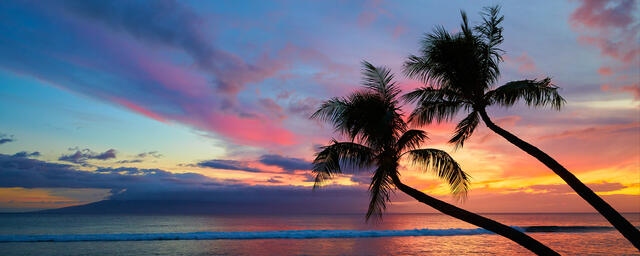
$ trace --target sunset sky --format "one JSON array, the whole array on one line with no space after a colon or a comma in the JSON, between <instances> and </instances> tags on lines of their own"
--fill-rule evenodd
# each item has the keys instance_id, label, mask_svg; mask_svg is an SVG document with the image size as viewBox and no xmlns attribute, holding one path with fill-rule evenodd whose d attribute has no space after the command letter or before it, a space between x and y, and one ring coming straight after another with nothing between
<instances>
[{"instance_id":1,"label":"sunset sky","mask_svg":"<svg viewBox=\"0 0 640 256\"><path fill-rule=\"evenodd\" d=\"M402 75L401 66L408 55L417 53L422 36L440 24L453 33L459 29L461 8L467 12L472 23L479 23L481 7L502 4L505 60L499 85L512 80L551 77L568 103L561 111L527 108L523 103L509 109L489 108L489 115L501 126L546 151L621 212L640 212L640 4L634 0L599 1L595 0L549 1L380 1L158 1L0 1L0 212L37 210L83 204L106 199L202 200L219 203L232 197L235 203L253 204L259 199L292 209L313 203L325 204L328 211L363 212L367 205L368 173L343 175L326 188L311 192L313 181L309 167L316 148L339 136L331 126L308 118L323 100L355 91L360 85L360 62L364 60L391 68L404 92L422 85ZM477 212L595 212L564 183L544 166L482 125L462 149L455 151L446 142L454 130L455 122L424 127L432 140L423 146L447 150L473 178L468 200L455 204ZM407 164L401 167L403 181L423 191L454 203L445 184ZM436 212L397 192L389 212Z\"/></svg>"}]
</instances>

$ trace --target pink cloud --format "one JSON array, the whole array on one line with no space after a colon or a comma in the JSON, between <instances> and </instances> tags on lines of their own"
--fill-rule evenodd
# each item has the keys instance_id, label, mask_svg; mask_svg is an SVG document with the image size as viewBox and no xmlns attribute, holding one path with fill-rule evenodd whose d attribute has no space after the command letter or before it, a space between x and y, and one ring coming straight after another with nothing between
<instances>
[{"instance_id":1,"label":"pink cloud","mask_svg":"<svg viewBox=\"0 0 640 256\"><path fill-rule=\"evenodd\" d=\"M504 57L505 62L512 63L510 64L516 65L519 73L529 73L533 72L537 70L537 68L533 59L525 52L523 52L522 55L512 58L508 56L504 56Z\"/></svg>"},{"instance_id":2,"label":"pink cloud","mask_svg":"<svg viewBox=\"0 0 640 256\"><path fill-rule=\"evenodd\" d=\"M635 83L635 84L628 85L620 87L620 90L624 92L629 92L633 94L635 100L640 100L640 85L639 83Z\"/></svg>"},{"instance_id":3,"label":"pink cloud","mask_svg":"<svg viewBox=\"0 0 640 256\"><path fill-rule=\"evenodd\" d=\"M610 57L628 64L635 60L640 53L640 51L635 44L633 35L625 35L620 37L616 37L612 35L608 35L611 32L606 32L602 33L607 35L595 36L579 36L578 39L579 42L587 44L597 46L600 50L602 55ZM613 38L623 38L618 41L613 41Z\"/></svg>"},{"instance_id":4,"label":"pink cloud","mask_svg":"<svg viewBox=\"0 0 640 256\"><path fill-rule=\"evenodd\" d=\"M508 127L517 125L515 124L522 119L520 116L504 116L506 117L501 117L494 120L495 123L499 125Z\"/></svg>"},{"instance_id":5,"label":"pink cloud","mask_svg":"<svg viewBox=\"0 0 640 256\"><path fill-rule=\"evenodd\" d=\"M386 15L390 16L390 14L384 9L380 7L382 0L368 0L364 5L364 10L359 14L358 19L358 25L364 27L368 26L377 20L380 15Z\"/></svg>"},{"instance_id":6,"label":"pink cloud","mask_svg":"<svg viewBox=\"0 0 640 256\"><path fill-rule=\"evenodd\" d=\"M618 93L631 93L634 97L635 100L640 100L640 83L631 83L633 84L624 85L616 87L614 87L609 84L603 84L600 89L603 91L613 92Z\"/></svg>"},{"instance_id":7,"label":"pink cloud","mask_svg":"<svg viewBox=\"0 0 640 256\"><path fill-rule=\"evenodd\" d=\"M401 25L397 25L393 30L393 37L394 39L398 39L401 36L407 32L407 28Z\"/></svg>"},{"instance_id":8,"label":"pink cloud","mask_svg":"<svg viewBox=\"0 0 640 256\"><path fill-rule=\"evenodd\" d=\"M592 28L620 27L624 27L632 23L633 19L632 13L635 8L635 0L615 0L611 1L595 0L581 0L581 6L579 7L571 14L570 19L575 25L581 25Z\"/></svg>"},{"instance_id":9,"label":"pink cloud","mask_svg":"<svg viewBox=\"0 0 640 256\"><path fill-rule=\"evenodd\" d=\"M283 112L283 108L273 100L268 98L263 98L258 100L259 105L265 110L267 111L267 113L279 119L283 119L287 117L285 116Z\"/></svg>"},{"instance_id":10,"label":"pink cloud","mask_svg":"<svg viewBox=\"0 0 640 256\"><path fill-rule=\"evenodd\" d=\"M600 75L605 76L609 76L613 74L613 72L611 68L609 67L602 67L597 70L597 71Z\"/></svg>"},{"instance_id":11,"label":"pink cloud","mask_svg":"<svg viewBox=\"0 0 640 256\"><path fill-rule=\"evenodd\" d=\"M126 107L127 108L145 116L151 118L160 122L166 123L166 122L165 118L160 115L155 113L140 106L134 103L122 98L117 98L115 97L111 100L117 103Z\"/></svg>"},{"instance_id":12,"label":"pink cloud","mask_svg":"<svg viewBox=\"0 0 640 256\"><path fill-rule=\"evenodd\" d=\"M296 143L295 134L285 129L275 126L272 121L267 120L260 118L246 118L225 114L214 114L203 124L207 130L215 130L222 134L222 135L231 137L234 141L251 145L292 145Z\"/></svg>"},{"instance_id":13,"label":"pink cloud","mask_svg":"<svg viewBox=\"0 0 640 256\"><path fill-rule=\"evenodd\" d=\"M166 88L178 93L184 94L189 97L201 97L201 96L211 92L210 87L204 76L198 75L194 72L190 72L187 68L177 66L149 56L143 56L139 55L134 56L136 63L140 69L144 70L150 78L154 80L157 84L161 84ZM131 54L136 54L132 50Z\"/></svg>"},{"instance_id":14,"label":"pink cloud","mask_svg":"<svg viewBox=\"0 0 640 256\"><path fill-rule=\"evenodd\" d=\"M545 135L538 138L539 140L552 139L566 138L570 137L585 138L591 138L596 137L601 138L606 136L610 133L630 129L640 129L640 123L630 123L628 124L602 125L579 129L566 130L562 132L554 134Z\"/></svg>"},{"instance_id":15,"label":"pink cloud","mask_svg":"<svg viewBox=\"0 0 640 256\"><path fill-rule=\"evenodd\" d=\"M609 1L593 0L581 0L581 5L571 14L570 19L573 29L584 35L578 36L578 41L587 44L599 47L602 55L608 56L626 63L633 62L640 53L640 51L637 46L637 36L640 28L636 25L633 25L634 21L633 14L638 6L636 0L613 0Z\"/></svg>"}]
</instances>

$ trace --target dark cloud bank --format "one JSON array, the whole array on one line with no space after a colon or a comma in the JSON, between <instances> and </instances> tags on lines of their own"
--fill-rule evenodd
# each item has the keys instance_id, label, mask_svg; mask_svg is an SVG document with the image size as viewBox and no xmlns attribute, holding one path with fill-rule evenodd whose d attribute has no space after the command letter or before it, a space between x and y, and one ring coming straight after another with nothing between
<instances>
[{"instance_id":1,"label":"dark cloud bank","mask_svg":"<svg viewBox=\"0 0 640 256\"><path fill-rule=\"evenodd\" d=\"M361 188L337 187L329 187L314 191L307 187L293 186L253 186L237 183L230 183L193 173L173 173L158 169L120 168L99 168L94 171L84 171L76 169L73 165L53 163L30 158L11 155L0 154L0 187L49 188L98 188L109 189L113 192L106 201L64 209L63 212L104 213L364 213L368 199L367 191Z\"/></svg>"}]
</instances>

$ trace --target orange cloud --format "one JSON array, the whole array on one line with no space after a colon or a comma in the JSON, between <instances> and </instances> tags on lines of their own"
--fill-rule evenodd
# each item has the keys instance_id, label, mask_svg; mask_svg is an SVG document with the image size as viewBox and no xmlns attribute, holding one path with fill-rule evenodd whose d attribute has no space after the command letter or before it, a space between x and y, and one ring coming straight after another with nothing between
<instances>
[{"instance_id":1,"label":"orange cloud","mask_svg":"<svg viewBox=\"0 0 640 256\"><path fill-rule=\"evenodd\" d=\"M613 74L613 72L611 68L609 67L602 67L598 69L597 72L601 75L605 76L609 76Z\"/></svg>"},{"instance_id":2,"label":"orange cloud","mask_svg":"<svg viewBox=\"0 0 640 256\"><path fill-rule=\"evenodd\" d=\"M522 55L518 56L519 57L512 58L506 55L504 57L505 62L517 66L518 72L523 73L529 73L533 72L537 70L537 68L533 59L529 56L528 56L526 52L523 52Z\"/></svg>"}]
</instances>

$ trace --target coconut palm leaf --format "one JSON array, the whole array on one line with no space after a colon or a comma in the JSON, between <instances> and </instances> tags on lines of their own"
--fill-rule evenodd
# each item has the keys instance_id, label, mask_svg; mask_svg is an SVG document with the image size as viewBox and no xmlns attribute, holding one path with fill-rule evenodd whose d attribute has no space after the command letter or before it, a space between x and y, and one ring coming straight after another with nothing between
<instances>
[{"instance_id":1,"label":"coconut palm leaf","mask_svg":"<svg viewBox=\"0 0 640 256\"><path fill-rule=\"evenodd\" d=\"M375 91L387 99L394 99L400 92L400 91L393 79L394 76L388 68L384 67L377 67L366 61L362 62L363 67L362 74L363 76L362 83L365 87Z\"/></svg>"},{"instance_id":2,"label":"coconut palm leaf","mask_svg":"<svg viewBox=\"0 0 640 256\"><path fill-rule=\"evenodd\" d=\"M457 92L453 90L444 88L422 87L417 89L402 96L403 100L409 103L413 102L445 100L450 101L464 101L464 96Z\"/></svg>"},{"instance_id":3,"label":"coconut palm leaf","mask_svg":"<svg viewBox=\"0 0 640 256\"><path fill-rule=\"evenodd\" d=\"M509 82L504 85L486 93L486 98L488 102L505 106L512 106L519 100L524 100L527 105L536 107L541 106L549 106L559 111L565 102L563 97L558 94L558 87L552 84L550 78L546 78L541 80L522 80Z\"/></svg>"},{"instance_id":4,"label":"coconut palm leaf","mask_svg":"<svg viewBox=\"0 0 640 256\"><path fill-rule=\"evenodd\" d=\"M400 153L406 150L410 150L415 149L420 146L420 145L424 140L428 139L427 133L421 130L408 130L399 138L396 144L396 147Z\"/></svg>"},{"instance_id":5,"label":"coconut palm leaf","mask_svg":"<svg viewBox=\"0 0 640 256\"><path fill-rule=\"evenodd\" d=\"M424 171L431 171L438 177L444 180L449 184L452 194L461 198L465 197L468 190L469 180L469 176L463 171L459 165L449 154L444 151L436 149L417 149L406 152L406 154L410 162L414 164L422 167Z\"/></svg>"},{"instance_id":6,"label":"coconut palm leaf","mask_svg":"<svg viewBox=\"0 0 640 256\"><path fill-rule=\"evenodd\" d=\"M333 123L339 122L344 112L349 105L346 99L342 99L336 97L326 101L322 103L318 110L313 113L310 118L313 119L318 119L322 121Z\"/></svg>"},{"instance_id":7,"label":"coconut palm leaf","mask_svg":"<svg viewBox=\"0 0 640 256\"><path fill-rule=\"evenodd\" d=\"M436 101L424 101L418 106L414 109L410 115L408 121L418 125L425 125L430 124L434 122L438 123L451 120L458 112L462 108L464 107L464 102L460 101L434 100Z\"/></svg>"},{"instance_id":8,"label":"coconut palm leaf","mask_svg":"<svg viewBox=\"0 0 640 256\"><path fill-rule=\"evenodd\" d=\"M505 52L497 46L503 42L502 33L503 29L500 25L504 18L504 16L499 15L500 7L498 6L483 8L485 9L481 14L484 22L474 28L474 30L478 32L480 37L486 42L478 45L480 50L483 54L484 66L483 64L484 69L482 73L485 77L484 81L488 84L492 84L496 82L500 76L499 63L503 60L501 55Z\"/></svg>"},{"instance_id":9,"label":"coconut palm leaf","mask_svg":"<svg viewBox=\"0 0 640 256\"><path fill-rule=\"evenodd\" d=\"M392 190L393 182L390 175L393 170L386 169L381 165L374 173L369 187L370 197L370 201L366 215L366 219L367 221L373 216L378 219L382 219L382 215L386 208L386 202L390 201L390 194Z\"/></svg>"},{"instance_id":10,"label":"coconut palm leaf","mask_svg":"<svg viewBox=\"0 0 640 256\"><path fill-rule=\"evenodd\" d=\"M448 142L455 145L455 149L461 148L463 145L465 140L469 138L473 133L474 130L477 126L479 122L479 115L477 111L472 111L468 116L459 122L457 126L453 137Z\"/></svg>"},{"instance_id":11,"label":"coconut palm leaf","mask_svg":"<svg viewBox=\"0 0 640 256\"><path fill-rule=\"evenodd\" d=\"M374 154L370 148L356 143L348 142L339 142L333 139L331 144L327 146L321 147L314 160L313 163L312 171L315 176L314 188L316 188L323 184L328 179L329 179L336 174L342 173L342 166L355 169L360 169L371 166L373 162Z\"/></svg>"}]
</instances>

